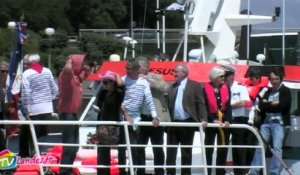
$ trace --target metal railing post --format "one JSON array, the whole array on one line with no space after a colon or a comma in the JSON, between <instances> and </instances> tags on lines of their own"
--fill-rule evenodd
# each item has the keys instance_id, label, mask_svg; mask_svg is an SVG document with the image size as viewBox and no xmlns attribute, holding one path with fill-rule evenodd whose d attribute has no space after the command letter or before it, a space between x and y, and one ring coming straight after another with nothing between
<instances>
[{"instance_id":1,"label":"metal railing post","mask_svg":"<svg viewBox=\"0 0 300 175\"><path fill-rule=\"evenodd\" d=\"M32 124L29 124L31 134L33 142L35 153L38 157L40 157L40 153L39 149L38 142L34 126L34 124L30 123ZM39 166L41 175L44 175L43 166L40 164Z\"/></svg>"}]
</instances>

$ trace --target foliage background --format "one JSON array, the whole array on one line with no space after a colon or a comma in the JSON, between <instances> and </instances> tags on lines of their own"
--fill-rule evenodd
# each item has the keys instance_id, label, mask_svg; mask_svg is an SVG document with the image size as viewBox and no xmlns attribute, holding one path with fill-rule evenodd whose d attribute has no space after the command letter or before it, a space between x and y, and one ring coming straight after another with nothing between
<instances>
[{"instance_id":1,"label":"foliage background","mask_svg":"<svg viewBox=\"0 0 300 175\"><path fill-rule=\"evenodd\" d=\"M28 30L29 38L26 43L25 48L25 53L30 53L35 52L41 55L43 64L47 65L48 52L51 46L53 70L57 75L64 64L66 57L71 54L82 53L87 55L89 63L96 61L101 62L107 60L109 55L113 53L117 53L122 54L122 49L124 45L122 42L114 38L98 36L97 34L93 33L81 35L80 48L68 47L68 36L78 35L79 29L128 29L130 25L130 6L131 0L41 0L0 0L0 57L5 60L9 60L13 45L15 41L15 31L8 30L7 25L9 21L19 21L21 16L25 18L22 20L28 23ZM156 6L156 1L150 0L132 0L133 4L133 18L136 28L156 28L156 22L157 16L155 12ZM174 13L169 13L166 17L168 28L178 28L183 26L183 23L177 23L182 20L182 14ZM50 38L44 33L46 27L51 27L56 30L55 35ZM164 0L159 5L163 8L174 2L174 0Z\"/></svg>"}]
</instances>

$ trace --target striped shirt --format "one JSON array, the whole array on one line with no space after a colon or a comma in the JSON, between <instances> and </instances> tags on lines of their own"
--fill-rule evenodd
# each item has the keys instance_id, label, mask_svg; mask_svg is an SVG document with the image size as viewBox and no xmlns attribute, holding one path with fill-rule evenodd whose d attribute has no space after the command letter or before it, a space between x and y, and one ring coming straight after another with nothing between
<instances>
[{"instance_id":1,"label":"striped shirt","mask_svg":"<svg viewBox=\"0 0 300 175\"><path fill-rule=\"evenodd\" d=\"M147 80L140 78L136 80L133 80L127 76L122 78L125 84L125 89L126 87L124 100L122 105L124 106L129 113L134 113L140 115L141 111L141 110L143 106L147 108L151 111L151 115L154 119L157 115L153 101L153 100L149 84L148 84Z\"/></svg>"},{"instance_id":2,"label":"striped shirt","mask_svg":"<svg viewBox=\"0 0 300 175\"><path fill-rule=\"evenodd\" d=\"M25 71L22 75L21 88L21 99L23 107L31 114L29 115L35 115L48 113L52 113L53 111L53 106L52 101L58 93L58 87L54 80L53 76L51 72L48 68L43 67L43 69L41 73L40 74L34 70L33 69L29 69Z\"/></svg>"}]
</instances>

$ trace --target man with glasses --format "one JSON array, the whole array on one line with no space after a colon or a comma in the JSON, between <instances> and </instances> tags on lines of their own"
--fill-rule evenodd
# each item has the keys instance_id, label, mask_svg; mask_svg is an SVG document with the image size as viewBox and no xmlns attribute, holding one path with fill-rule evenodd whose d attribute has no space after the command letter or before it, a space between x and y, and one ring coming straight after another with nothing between
<instances>
[{"instance_id":1,"label":"man with glasses","mask_svg":"<svg viewBox=\"0 0 300 175\"><path fill-rule=\"evenodd\" d=\"M269 79L272 86L267 90L259 102L259 108L261 112L262 120L262 124L260 128L260 134L263 140L265 140L269 145L272 140L272 145L276 155L272 156L268 173L271 175L280 175L282 169L282 165L279 159L282 159L282 150L284 135L284 127L290 125L290 111L292 98L290 89L282 83L284 77L283 72L279 69L275 68L269 75ZM261 148L257 148L254 157L252 161L251 166L262 166L262 157L261 152ZM258 175L260 170L261 169L256 168L252 168L248 174L251 175Z\"/></svg>"},{"instance_id":2,"label":"man with glasses","mask_svg":"<svg viewBox=\"0 0 300 175\"><path fill-rule=\"evenodd\" d=\"M143 105L148 106L151 116L155 122L160 122L156 120L157 114L154 104L150 88L148 81L144 79L139 77L139 73L140 65L137 59L128 59L127 61L126 68L127 76L122 77L125 85L125 95L124 100L122 106L123 112L125 112L124 119L128 121L132 124L141 120L141 110ZM139 127L134 125L129 128L129 134L130 144L138 144ZM125 147L119 147L119 165L125 165L126 163ZM138 148L131 147L133 164L137 166ZM120 136L121 136L120 143L123 144L125 143L124 135L124 131L122 128ZM124 168L120 168L120 174L125 175L126 173Z\"/></svg>"}]
</instances>

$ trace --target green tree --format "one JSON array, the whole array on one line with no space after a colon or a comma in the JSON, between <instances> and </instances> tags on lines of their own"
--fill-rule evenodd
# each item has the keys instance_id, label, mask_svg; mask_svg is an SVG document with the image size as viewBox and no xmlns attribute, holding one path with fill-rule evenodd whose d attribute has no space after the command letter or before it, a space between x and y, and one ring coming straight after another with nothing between
<instances>
[{"instance_id":1,"label":"green tree","mask_svg":"<svg viewBox=\"0 0 300 175\"><path fill-rule=\"evenodd\" d=\"M15 34L14 31L11 31L7 29L0 29L0 56L3 56L7 58L10 58L10 54L13 48L15 41L13 38L15 38Z\"/></svg>"},{"instance_id":2,"label":"green tree","mask_svg":"<svg viewBox=\"0 0 300 175\"><path fill-rule=\"evenodd\" d=\"M72 33L73 29L67 16L65 10L69 8L69 0L50 0L52 1L44 0L1 0L0 11L0 20L1 18L0 25L2 27L6 27L9 21L19 21L21 16L25 17L22 19L30 25L28 27L32 30L36 32L47 27L53 27L57 29L61 29L67 31L68 33Z\"/></svg>"},{"instance_id":3,"label":"green tree","mask_svg":"<svg viewBox=\"0 0 300 175\"><path fill-rule=\"evenodd\" d=\"M123 43L119 40L109 37L104 37L96 33L84 33L82 37L81 43L83 51L87 54L88 58L88 62L98 61L99 62L107 61L110 55L113 54L117 54L122 55Z\"/></svg>"},{"instance_id":4,"label":"green tree","mask_svg":"<svg viewBox=\"0 0 300 175\"><path fill-rule=\"evenodd\" d=\"M123 20L126 16L127 13L126 8L123 3L123 0L88 0L90 1L82 0L70 0L70 7L68 11L70 21L75 29L84 28L116 28L118 27L118 23Z\"/></svg>"}]
</instances>

